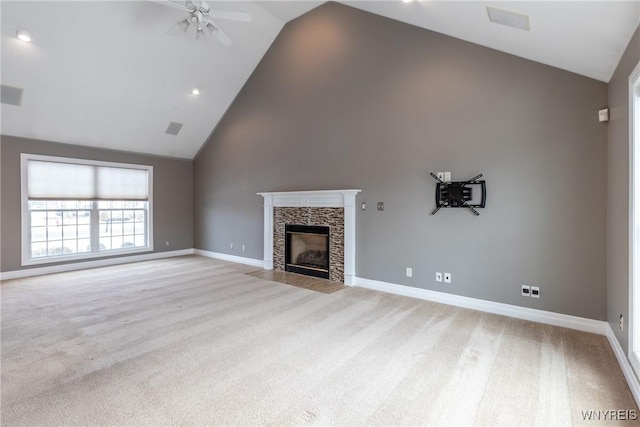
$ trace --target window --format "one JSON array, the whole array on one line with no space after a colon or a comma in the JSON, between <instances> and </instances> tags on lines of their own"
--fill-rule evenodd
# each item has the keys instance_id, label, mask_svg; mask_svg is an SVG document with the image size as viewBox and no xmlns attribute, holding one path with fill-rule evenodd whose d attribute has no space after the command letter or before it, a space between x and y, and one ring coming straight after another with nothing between
<instances>
[{"instance_id":1,"label":"window","mask_svg":"<svg viewBox=\"0 0 640 427\"><path fill-rule=\"evenodd\" d=\"M23 215L22 230L23 265L107 256L127 253L147 251L153 249L151 204L153 167L147 166L83 160L25 154L21 154Z\"/></svg>"}]
</instances>

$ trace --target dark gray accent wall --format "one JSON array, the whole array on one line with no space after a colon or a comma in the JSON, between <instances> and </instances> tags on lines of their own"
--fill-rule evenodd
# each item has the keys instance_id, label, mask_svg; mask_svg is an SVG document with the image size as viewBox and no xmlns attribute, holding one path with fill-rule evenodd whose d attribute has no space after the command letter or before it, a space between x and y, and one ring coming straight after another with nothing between
<instances>
[{"instance_id":1,"label":"dark gray accent wall","mask_svg":"<svg viewBox=\"0 0 640 427\"><path fill-rule=\"evenodd\" d=\"M609 83L608 103L610 110L610 120L608 124L607 211L607 319L626 355L628 347L628 328L625 332L619 330L619 315L623 315L629 321L629 210L630 206L629 191L629 140L629 76L640 60L640 26L632 38L620 62Z\"/></svg>"},{"instance_id":2,"label":"dark gray accent wall","mask_svg":"<svg viewBox=\"0 0 640 427\"><path fill-rule=\"evenodd\" d=\"M195 248L258 259L263 257L263 200L256 192L356 188L362 189L357 202L367 201L367 211L357 210L357 276L371 279L602 320L606 319L605 255L607 126L597 122L597 111L607 104L607 84L338 4L329 2L285 26L195 161ZM451 171L455 180L463 180L483 172L488 186L487 206L477 218L465 209L443 210L433 217L435 183L428 171ZM521 284L541 286L540 300L519 296ZM452 284L435 283L435 271L452 273ZM383 213L374 209L377 201L386 203ZM405 267L413 267L413 278L405 278Z\"/></svg>"},{"instance_id":3,"label":"dark gray accent wall","mask_svg":"<svg viewBox=\"0 0 640 427\"><path fill-rule=\"evenodd\" d=\"M0 193L1 197L0 216L1 237L0 242L0 271L7 272L22 269L21 262L21 195L20 172L20 154L25 153L127 163L150 165L154 167L153 182L153 214L154 252L160 252L193 248L193 162L189 160L175 159L144 155L37 140L27 139L2 135L0 139L0 156L1 176ZM166 241L170 242L169 246L164 245ZM55 265L49 263L45 266Z\"/></svg>"}]
</instances>

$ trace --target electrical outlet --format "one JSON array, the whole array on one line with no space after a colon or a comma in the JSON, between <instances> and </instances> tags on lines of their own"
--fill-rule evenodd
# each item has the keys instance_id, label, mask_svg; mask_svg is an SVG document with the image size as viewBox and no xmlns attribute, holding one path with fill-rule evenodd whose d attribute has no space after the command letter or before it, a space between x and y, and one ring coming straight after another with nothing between
<instances>
[{"instance_id":1,"label":"electrical outlet","mask_svg":"<svg viewBox=\"0 0 640 427\"><path fill-rule=\"evenodd\" d=\"M522 285L522 289L521 292L522 296L529 297L531 294L531 287L528 285Z\"/></svg>"},{"instance_id":2,"label":"electrical outlet","mask_svg":"<svg viewBox=\"0 0 640 427\"><path fill-rule=\"evenodd\" d=\"M380 211L384 211L384 202L377 202L377 210Z\"/></svg>"},{"instance_id":3,"label":"electrical outlet","mask_svg":"<svg viewBox=\"0 0 640 427\"><path fill-rule=\"evenodd\" d=\"M447 283L451 283L452 281L452 277L451 273L446 273L445 271L444 276L444 282Z\"/></svg>"},{"instance_id":4,"label":"electrical outlet","mask_svg":"<svg viewBox=\"0 0 640 427\"><path fill-rule=\"evenodd\" d=\"M437 172L436 175L440 180L444 181L444 172Z\"/></svg>"},{"instance_id":5,"label":"electrical outlet","mask_svg":"<svg viewBox=\"0 0 640 427\"><path fill-rule=\"evenodd\" d=\"M366 210L366 202L362 202L361 205L361 210L364 211Z\"/></svg>"},{"instance_id":6,"label":"electrical outlet","mask_svg":"<svg viewBox=\"0 0 640 427\"><path fill-rule=\"evenodd\" d=\"M241 251L244 252L245 251L245 247L244 243L241 247Z\"/></svg>"},{"instance_id":7,"label":"electrical outlet","mask_svg":"<svg viewBox=\"0 0 640 427\"><path fill-rule=\"evenodd\" d=\"M452 178L451 177L451 172L444 172L444 181L446 182L450 182Z\"/></svg>"},{"instance_id":8,"label":"electrical outlet","mask_svg":"<svg viewBox=\"0 0 640 427\"><path fill-rule=\"evenodd\" d=\"M436 272L435 275L435 280L438 282L442 282L443 280L443 276L441 272Z\"/></svg>"},{"instance_id":9,"label":"electrical outlet","mask_svg":"<svg viewBox=\"0 0 640 427\"><path fill-rule=\"evenodd\" d=\"M234 248L234 244L232 243L230 243L230 249L233 249Z\"/></svg>"},{"instance_id":10,"label":"electrical outlet","mask_svg":"<svg viewBox=\"0 0 640 427\"><path fill-rule=\"evenodd\" d=\"M406 269L406 277L412 277L412 268L408 267Z\"/></svg>"},{"instance_id":11,"label":"electrical outlet","mask_svg":"<svg viewBox=\"0 0 640 427\"><path fill-rule=\"evenodd\" d=\"M619 325L620 331L623 331L624 327L624 318L622 314L620 314L619 319Z\"/></svg>"},{"instance_id":12,"label":"electrical outlet","mask_svg":"<svg viewBox=\"0 0 640 427\"><path fill-rule=\"evenodd\" d=\"M165 246L169 246L170 245L170 241L166 241L165 244Z\"/></svg>"},{"instance_id":13,"label":"electrical outlet","mask_svg":"<svg viewBox=\"0 0 640 427\"><path fill-rule=\"evenodd\" d=\"M531 286L531 292L530 296L533 298L540 298L540 288L536 286Z\"/></svg>"}]
</instances>

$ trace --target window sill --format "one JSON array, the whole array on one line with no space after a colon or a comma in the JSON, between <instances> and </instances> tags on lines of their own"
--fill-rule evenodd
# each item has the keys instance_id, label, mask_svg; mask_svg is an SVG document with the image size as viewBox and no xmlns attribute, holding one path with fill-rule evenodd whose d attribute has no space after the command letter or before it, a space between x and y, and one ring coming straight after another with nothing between
<instances>
[{"instance_id":1,"label":"window sill","mask_svg":"<svg viewBox=\"0 0 640 427\"><path fill-rule=\"evenodd\" d=\"M102 258L144 253L153 252L153 249L149 247L143 247L139 248L122 250L112 250L95 253L94 252L81 254L75 254L55 256L43 258L27 259L28 260L23 259L21 265L24 266L30 266L55 263L59 263L71 261L88 260L100 259Z\"/></svg>"}]
</instances>

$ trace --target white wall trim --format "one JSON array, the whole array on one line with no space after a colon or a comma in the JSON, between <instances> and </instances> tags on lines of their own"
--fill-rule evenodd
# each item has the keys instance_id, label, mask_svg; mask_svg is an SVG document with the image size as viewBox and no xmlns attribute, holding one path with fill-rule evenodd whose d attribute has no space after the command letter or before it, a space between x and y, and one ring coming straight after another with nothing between
<instances>
[{"instance_id":1,"label":"white wall trim","mask_svg":"<svg viewBox=\"0 0 640 427\"><path fill-rule=\"evenodd\" d=\"M606 335L623 373L628 385L637 404L640 406L640 382L626 356L610 325L607 322L606 329Z\"/></svg>"},{"instance_id":2,"label":"white wall trim","mask_svg":"<svg viewBox=\"0 0 640 427\"><path fill-rule=\"evenodd\" d=\"M175 251L159 252L105 259L48 266L3 272L0 272L0 280L7 280L49 274L92 268L131 263L186 255L190 255L194 253L194 249L184 249Z\"/></svg>"},{"instance_id":3,"label":"white wall trim","mask_svg":"<svg viewBox=\"0 0 640 427\"><path fill-rule=\"evenodd\" d=\"M228 261L243 264L249 265L261 268L265 268L264 265L264 261L251 258L240 257L238 256L214 252L198 249L194 249L193 252L196 255Z\"/></svg>"},{"instance_id":4,"label":"white wall trim","mask_svg":"<svg viewBox=\"0 0 640 427\"><path fill-rule=\"evenodd\" d=\"M602 335L606 335L607 322L524 307L467 297L435 291L357 277L354 286L400 295L456 306L526 320L588 332Z\"/></svg>"}]
</instances>

